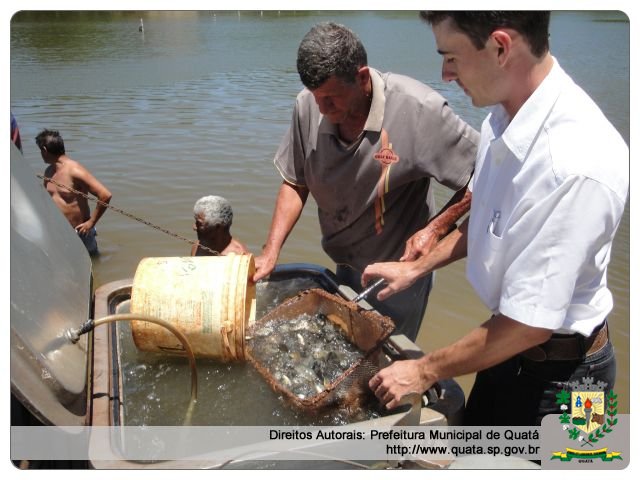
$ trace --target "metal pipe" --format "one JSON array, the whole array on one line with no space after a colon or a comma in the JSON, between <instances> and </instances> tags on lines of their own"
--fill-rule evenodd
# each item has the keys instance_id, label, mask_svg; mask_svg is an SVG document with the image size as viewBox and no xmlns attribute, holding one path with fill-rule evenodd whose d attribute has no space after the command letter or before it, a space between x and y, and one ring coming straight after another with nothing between
<instances>
[{"instance_id":1,"label":"metal pipe","mask_svg":"<svg viewBox=\"0 0 640 480\"><path fill-rule=\"evenodd\" d=\"M352 302L357 303L365 298L375 290L387 282L384 278L380 278L375 282L367 287L362 292L352 299Z\"/></svg>"}]
</instances>

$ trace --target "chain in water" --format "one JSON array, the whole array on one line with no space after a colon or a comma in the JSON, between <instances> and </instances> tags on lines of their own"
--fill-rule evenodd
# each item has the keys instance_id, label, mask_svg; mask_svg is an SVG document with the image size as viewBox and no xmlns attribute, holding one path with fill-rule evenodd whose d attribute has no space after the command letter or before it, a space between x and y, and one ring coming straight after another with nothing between
<instances>
[{"instance_id":1,"label":"chain in water","mask_svg":"<svg viewBox=\"0 0 640 480\"><path fill-rule=\"evenodd\" d=\"M198 244L198 242L196 242L159 226L152 224L152 223L134 215L104 202L96 198L93 198L86 194L66 185L60 183L48 177L42 175L36 174L41 179L51 182L59 187L64 188L76 194L80 195L88 200L92 200L105 207L146 225L173 237L184 241L192 245ZM199 247L210 252L214 255L220 255L220 253L203 245L199 244Z\"/></svg>"}]
</instances>

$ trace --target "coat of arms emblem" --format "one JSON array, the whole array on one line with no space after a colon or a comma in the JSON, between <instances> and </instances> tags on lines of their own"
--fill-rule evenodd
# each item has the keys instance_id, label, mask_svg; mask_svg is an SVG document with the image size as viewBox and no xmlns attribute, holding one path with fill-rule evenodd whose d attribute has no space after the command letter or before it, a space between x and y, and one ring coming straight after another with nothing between
<instances>
[{"instance_id":1,"label":"coat of arms emblem","mask_svg":"<svg viewBox=\"0 0 640 480\"><path fill-rule=\"evenodd\" d=\"M572 390L571 395L571 423L584 433L589 434L605 424L605 393L603 389L593 390L589 388L593 384L581 384L577 390ZM606 387L605 383L602 388ZM601 388L598 384L596 387Z\"/></svg>"},{"instance_id":2,"label":"coat of arms emblem","mask_svg":"<svg viewBox=\"0 0 640 480\"><path fill-rule=\"evenodd\" d=\"M556 403L563 413L558 417L563 429L568 432L569 439L578 442L581 448L587 447L596 448L596 444L608 433L612 432L613 428L617 423L617 397L612 390L606 391L607 383L600 381L594 383L592 377L585 377L580 381L569 382L570 391L564 389L556 395ZM610 452L605 448L593 450L577 450L568 448L565 453L561 452L554 452L552 459L559 459L563 461L569 461L573 458L586 459L600 458L604 461L621 460L620 452Z\"/></svg>"}]
</instances>

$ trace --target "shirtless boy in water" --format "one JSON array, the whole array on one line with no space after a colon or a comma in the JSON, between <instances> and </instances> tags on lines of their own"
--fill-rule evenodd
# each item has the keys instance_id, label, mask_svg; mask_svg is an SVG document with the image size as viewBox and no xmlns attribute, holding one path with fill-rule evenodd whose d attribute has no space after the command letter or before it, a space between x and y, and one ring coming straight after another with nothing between
<instances>
[{"instance_id":1,"label":"shirtless boy in water","mask_svg":"<svg viewBox=\"0 0 640 480\"><path fill-rule=\"evenodd\" d=\"M112 199L112 193L83 166L66 155L63 140L58 131L45 129L38 134L35 140L44 161L47 165L44 176L60 184L65 185L85 194L90 193L106 204ZM86 198L45 179L44 186L56 205L64 215L82 240L90 255L98 254L95 225L107 209L99 202L92 214Z\"/></svg>"}]
</instances>

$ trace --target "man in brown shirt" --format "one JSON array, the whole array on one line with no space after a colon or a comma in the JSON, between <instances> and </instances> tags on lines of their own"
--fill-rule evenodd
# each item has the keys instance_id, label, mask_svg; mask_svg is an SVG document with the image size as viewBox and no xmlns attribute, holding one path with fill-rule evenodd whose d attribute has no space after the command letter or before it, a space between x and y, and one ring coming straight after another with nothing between
<instances>
[{"instance_id":1,"label":"man in brown shirt","mask_svg":"<svg viewBox=\"0 0 640 480\"><path fill-rule=\"evenodd\" d=\"M362 272L367 265L382 260L412 260L429 250L469 208L470 197L465 188L473 170L478 134L455 114L441 95L423 83L402 75L380 72L368 66L366 51L357 36L345 26L323 22L313 27L303 39L298 50L298 71L305 88L297 97L290 127L275 156L274 163L283 179L277 199L270 231L262 254L256 258L256 281L267 276L274 268L285 240L295 225L310 193L317 202L323 249L337 264L336 271L339 281L358 291ZM429 275L400 295L385 302L369 301L378 311L394 320L398 331L414 341L417 336L431 286ZM457 192L441 212L436 214L432 184L433 180Z\"/></svg>"}]
</instances>

